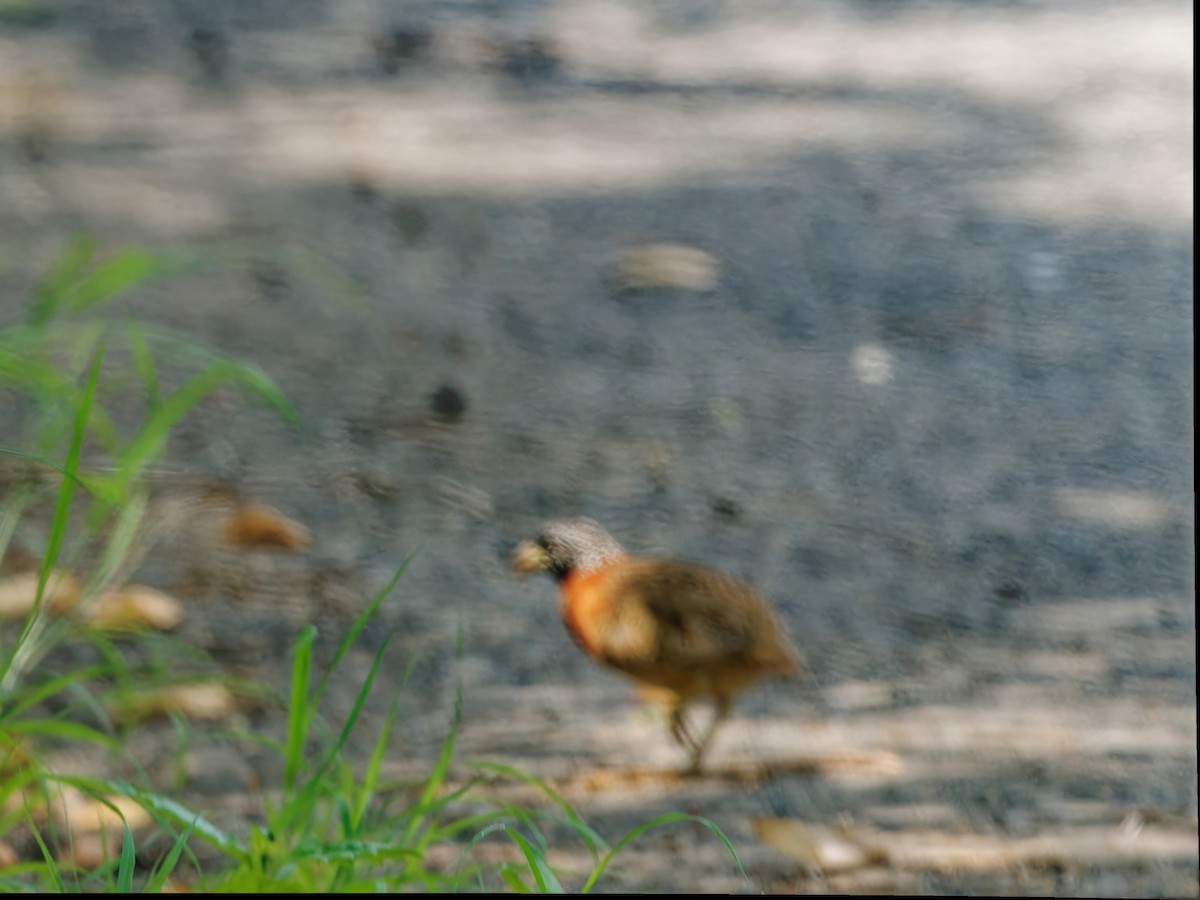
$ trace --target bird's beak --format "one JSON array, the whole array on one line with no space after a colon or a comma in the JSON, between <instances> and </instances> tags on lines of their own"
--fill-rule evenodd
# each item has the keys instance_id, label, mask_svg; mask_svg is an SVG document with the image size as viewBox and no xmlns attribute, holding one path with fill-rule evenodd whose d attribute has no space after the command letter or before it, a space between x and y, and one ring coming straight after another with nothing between
<instances>
[{"instance_id":1,"label":"bird's beak","mask_svg":"<svg viewBox=\"0 0 1200 900\"><path fill-rule=\"evenodd\" d=\"M511 565L514 571L524 574L545 570L549 568L550 558L546 551L537 544L531 541L525 541L518 545L511 557Z\"/></svg>"}]
</instances>

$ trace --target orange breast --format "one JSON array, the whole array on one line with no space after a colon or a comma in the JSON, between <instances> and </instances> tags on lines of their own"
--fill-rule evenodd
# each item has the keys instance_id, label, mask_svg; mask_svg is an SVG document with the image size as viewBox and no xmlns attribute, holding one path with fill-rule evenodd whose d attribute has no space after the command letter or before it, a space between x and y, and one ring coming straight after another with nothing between
<instances>
[{"instance_id":1,"label":"orange breast","mask_svg":"<svg viewBox=\"0 0 1200 900\"><path fill-rule=\"evenodd\" d=\"M569 632L583 651L594 658L600 658L604 624L611 602L605 591L605 584L610 574L610 569L601 568L587 572L572 572L560 584L560 605L563 620Z\"/></svg>"}]
</instances>

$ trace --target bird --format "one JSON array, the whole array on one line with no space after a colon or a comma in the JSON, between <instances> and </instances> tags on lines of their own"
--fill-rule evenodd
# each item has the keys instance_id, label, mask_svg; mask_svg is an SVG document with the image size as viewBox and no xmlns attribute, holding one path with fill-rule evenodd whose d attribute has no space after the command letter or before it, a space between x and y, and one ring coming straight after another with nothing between
<instances>
[{"instance_id":1,"label":"bird","mask_svg":"<svg viewBox=\"0 0 1200 900\"><path fill-rule=\"evenodd\" d=\"M541 572L556 580L559 591L559 609L566 628L580 649L594 660L635 680L641 687L668 699L670 736L690 754L686 773L699 773L705 751L717 729L732 713L735 695L767 677L796 675L803 666L776 614L760 594L743 581L697 562L628 553L600 524L586 517L547 522L535 538L520 542L512 554L511 567L522 575ZM714 702L714 714L708 729L699 737L687 721L686 710L693 701L706 698Z\"/></svg>"}]
</instances>

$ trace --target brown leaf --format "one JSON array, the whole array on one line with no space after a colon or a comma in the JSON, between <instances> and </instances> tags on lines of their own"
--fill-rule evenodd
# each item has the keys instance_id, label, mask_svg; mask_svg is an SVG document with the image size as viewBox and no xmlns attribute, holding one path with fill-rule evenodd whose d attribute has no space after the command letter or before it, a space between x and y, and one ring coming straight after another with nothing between
<instances>
[{"instance_id":1,"label":"brown leaf","mask_svg":"<svg viewBox=\"0 0 1200 900\"><path fill-rule=\"evenodd\" d=\"M751 821L757 835L766 843L808 868L817 869L827 874L854 870L886 861L886 853L880 848L873 845L865 835L858 835L847 829L835 830L791 819L779 818L756 818Z\"/></svg>"},{"instance_id":2,"label":"brown leaf","mask_svg":"<svg viewBox=\"0 0 1200 900\"><path fill-rule=\"evenodd\" d=\"M716 288L719 267L715 258L704 251L684 245L665 243L655 243L633 248L622 254L617 264L617 281L622 290L636 290L652 288L678 288L695 291L708 291Z\"/></svg>"},{"instance_id":3,"label":"brown leaf","mask_svg":"<svg viewBox=\"0 0 1200 900\"><path fill-rule=\"evenodd\" d=\"M109 714L118 722L126 723L178 713L190 719L211 721L223 719L237 710L237 699L225 686L215 683L173 685L143 692L119 700L109 706Z\"/></svg>"},{"instance_id":4,"label":"brown leaf","mask_svg":"<svg viewBox=\"0 0 1200 900\"><path fill-rule=\"evenodd\" d=\"M148 629L167 631L177 627L183 619L183 608L181 603L173 597L148 587L132 585L104 594L85 609L84 618L93 627L105 629Z\"/></svg>"},{"instance_id":5,"label":"brown leaf","mask_svg":"<svg viewBox=\"0 0 1200 900\"><path fill-rule=\"evenodd\" d=\"M19 619L27 615L34 605L38 581L38 573L33 571L17 574L0 580L0 619ZM78 579L67 573L52 571L47 582L42 603L50 612L61 613L73 607L78 601L81 589Z\"/></svg>"},{"instance_id":6,"label":"brown leaf","mask_svg":"<svg viewBox=\"0 0 1200 900\"><path fill-rule=\"evenodd\" d=\"M103 832L122 833L127 822L131 830L136 830L151 823L152 819L143 807L131 798L119 795L107 798L107 802L97 798L89 797L74 789L66 788L62 794L54 798L51 813L59 826L69 829L73 836Z\"/></svg>"},{"instance_id":7,"label":"brown leaf","mask_svg":"<svg viewBox=\"0 0 1200 900\"><path fill-rule=\"evenodd\" d=\"M224 541L235 546L250 547L267 547L293 551L306 550L311 544L311 534L308 528L298 521L287 518L273 508L261 505L247 505L238 510L227 523L224 533Z\"/></svg>"}]
</instances>

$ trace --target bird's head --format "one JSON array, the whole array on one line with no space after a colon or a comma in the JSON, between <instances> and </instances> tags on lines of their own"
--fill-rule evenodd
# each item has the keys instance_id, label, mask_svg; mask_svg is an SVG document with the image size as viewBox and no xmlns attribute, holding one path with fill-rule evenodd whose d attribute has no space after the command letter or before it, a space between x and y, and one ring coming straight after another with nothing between
<instances>
[{"instance_id":1,"label":"bird's head","mask_svg":"<svg viewBox=\"0 0 1200 900\"><path fill-rule=\"evenodd\" d=\"M552 521L544 526L537 537L519 544L511 558L512 568L519 573L545 572L560 581L573 571L586 571L594 569L613 559L624 555L624 550L599 524L587 518Z\"/></svg>"}]
</instances>

